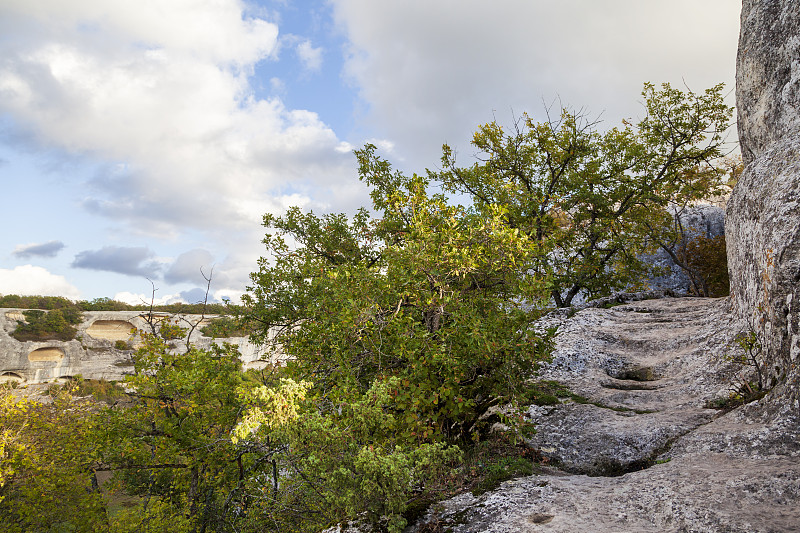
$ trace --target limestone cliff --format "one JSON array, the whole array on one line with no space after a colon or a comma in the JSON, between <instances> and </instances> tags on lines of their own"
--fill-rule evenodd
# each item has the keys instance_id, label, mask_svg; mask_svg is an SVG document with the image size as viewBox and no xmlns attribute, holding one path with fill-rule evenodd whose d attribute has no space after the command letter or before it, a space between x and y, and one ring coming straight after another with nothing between
<instances>
[{"instance_id":1,"label":"limestone cliff","mask_svg":"<svg viewBox=\"0 0 800 533\"><path fill-rule=\"evenodd\" d=\"M765 367L769 375L769 385L778 385L773 395L782 407L798 409L800 382L800 325L798 321L800 310L800 8L796 0L744 0L741 18L741 30L737 66L737 97L739 137L746 167L728 203L726 233L732 297L738 314L747 320L764 345Z\"/></svg>"},{"instance_id":2,"label":"limestone cliff","mask_svg":"<svg viewBox=\"0 0 800 533\"><path fill-rule=\"evenodd\" d=\"M20 342L11 336L19 321L24 320L23 309L0 309L0 381L15 381L25 383L40 383L80 375L88 379L120 380L133 370L131 358L132 350L138 343L138 334L132 333L133 330L147 330L147 323L141 312L133 311L85 312L74 339L67 341L34 341ZM274 354L266 353L264 348L252 345L245 336L218 340L238 345L245 367L257 366L265 359L269 360ZM215 340L201 335L199 328L208 319L197 315L179 315L170 318L186 328L193 324L198 325L191 337L192 344L206 349ZM175 350L185 349L186 337L174 340ZM157 317L162 320L169 315Z\"/></svg>"}]
</instances>

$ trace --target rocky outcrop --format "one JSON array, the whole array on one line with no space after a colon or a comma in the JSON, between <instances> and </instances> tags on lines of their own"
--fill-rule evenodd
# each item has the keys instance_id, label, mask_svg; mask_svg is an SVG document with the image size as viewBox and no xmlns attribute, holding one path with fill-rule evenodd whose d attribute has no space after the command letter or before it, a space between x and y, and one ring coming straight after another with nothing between
<instances>
[{"instance_id":1,"label":"rocky outcrop","mask_svg":"<svg viewBox=\"0 0 800 533\"><path fill-rule=\"evenodd\" d=\"M737 99L739 138L746 167L728 203L726 236L733 302L739 315L745 318L764 346L764 367L769 376L768 385L777 385L774 395L776 408L800 410L800 262L800 119L800 10L795 0L744 0L737 71Z\"/></svg>"},{"instance_id":2,"label":"rocky outcrop","mask_svg":"<svg viewBox=\"0 0 800 533\"><path fill-rule=\"evenodd\" d=\"M85 312L74 339L67 341L20 342L11 336L19 321L24 320L23 309L0 309L0 382L9 381L34 384L80 375L87 379L120 380L133 370L131 356L132 350L138 346L139 336L131 330L148 330L148 324L141 312L131 311L109 312ZM276 356L253 344L245 337L214 339L202 336L198 328L192 333L191 343L199 348L208 349L213 342L227 342L237 345L245 368L262 366ZM210 318L197 315L183 315L172 317L163 314L158 320L170 318L185 328L193 324L202 325L202 321ZM172 341L176 350L185 349L186 341L186 337Z\"/></svg>"},{"instance_id":3,"label":"rocky outcrop","mask_svg":"<svg viewBox=\"0 0 800 533\"><path fill-rule=\"evenodd\" d=\"M528 414L538 431L528 443L567 472L597 476L618 475L652 466L677 438L711 421L719 413L706 407L707 403L729 394L734 373L741 370L723 357L731 351L737 325L728 312L728 301L693 298L665 298L623 305L609 309L587 309L571 319L560 321L553 361L540 372L540 379L556 380L587 400L583 403L569 402L554 406L532 407Z\"/></svg>"}]
</instances>

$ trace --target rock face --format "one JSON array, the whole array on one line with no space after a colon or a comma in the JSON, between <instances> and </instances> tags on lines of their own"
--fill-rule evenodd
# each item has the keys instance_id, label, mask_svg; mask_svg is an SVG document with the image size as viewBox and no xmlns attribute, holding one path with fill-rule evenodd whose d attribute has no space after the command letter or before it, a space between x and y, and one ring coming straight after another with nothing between
<instances>
[{"instance_id":1,"label":"rock face","mask_svg":"<svg viewBox=\"0 0 800 533\"><path fill-rule=\"evenodd\" d=\"M40 383L74 376L79 374L88 379L121 380L124 375L132 371L131 349L118 349L115 343L121 341L128 344L127 348L136 348L139 338L131 333L132 329L148 329L145 321L137 311L105 312L85 312L74 340L67 341L19 342L10 335L24 315L21 309L0 309L0 381L15 381L23 383ZM238 345L244 366L250 368L271 357L263 348L253 345L244 337L215 340L201 335L198 329L192 336L192 343L198 347L208 349L212 342L223 341ZM184 315L177 317L179 324L185 326L190 323L200 323L202 316ZM185 338L175 340L175 347L179 350L185 346Z\"/></svg>"},{"instance_id":2,"label":"rock face","mask_svg":"<svg viewBox=\"0 0 800 533\"><path fill-rule=\"evenodd\" d=\"M764 345L765 367L769 375L769 384L779 385L776 394L786 408L799 409L800 326L800 155L800 10L795 0L744 0L737 69L737 100L739 137L746 166L728 204L726 235L733 301L739 314L747 320Z\"/></svg>"},{"instance_id":3,"label":"rock face","mask_svg":"<svg viewBox=\"0 0 800 533\"><path fill-rule=\"evenodd\" d=\"M728 312L728 301L693 298L665 298L623 305L609 309L588 309L561 323L552 362L540 374L541 379L558 381L590 401L586 403L567 402L557 406L532 407L528 414L537 427L537 433L528 443L568 472L595 476L618 475L652 466L677 438L711 421L719 413L704 406L711 400L727 394L736 368L724 360L737 326Z\"/></svg>"}]
</instances>

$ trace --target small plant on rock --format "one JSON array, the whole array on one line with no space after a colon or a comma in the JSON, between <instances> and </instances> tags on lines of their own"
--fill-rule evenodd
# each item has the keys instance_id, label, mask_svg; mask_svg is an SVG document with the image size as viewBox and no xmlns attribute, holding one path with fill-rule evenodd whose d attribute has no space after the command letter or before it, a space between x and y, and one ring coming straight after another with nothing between
<instances>
[{"instance_id":1,"label":"small plant on rock","mask_svg":"<svg viewBox=\"0 0 800 533\"><path fill-rule=\"evenodd\" d=\"M739 364L742 368L747 367L754 369L749 372L738 372L727 398L720 398L713 400L706 405L711 408L729 410L760 399L765 396L768 391L765 381L765 375L762 358L763 348L756 331L750 330L738 334L733 341L738 348L735 353L726 355L724 359Z\"/></svg>"}]
</instances>

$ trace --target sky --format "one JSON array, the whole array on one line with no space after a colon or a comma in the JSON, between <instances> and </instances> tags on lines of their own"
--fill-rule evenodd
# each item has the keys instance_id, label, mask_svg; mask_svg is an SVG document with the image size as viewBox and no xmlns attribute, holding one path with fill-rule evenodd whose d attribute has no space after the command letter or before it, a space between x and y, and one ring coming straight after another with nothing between
<instances>
[{"instance_id":1,"label":"sky","mask_svg":"<svg viewBox=\"0 0 800 533\"><path fill-rule=\"evenodd\" d=\"M641 84L668 82L698 92L723 81L732 104L741 1L735 0L389 0L0 0L0 181L3 203L3 229L0 233L0 294L43 294L90 300L104 296L134 303L202 300L210 274L212 299L238 301L264 253L262 215L279 214L294 205L317 213L346 212L370 205L367 189L358 179L354 150L370 142L397 168L408 173L437 168L443 142L456 149L461 164L469 164L474 153L468 141L478 126L494 120L508 126L523 112L543 121L547 107L570 106L602 119L601 128L642 116Z\"/></svg>"}]
</instances>

